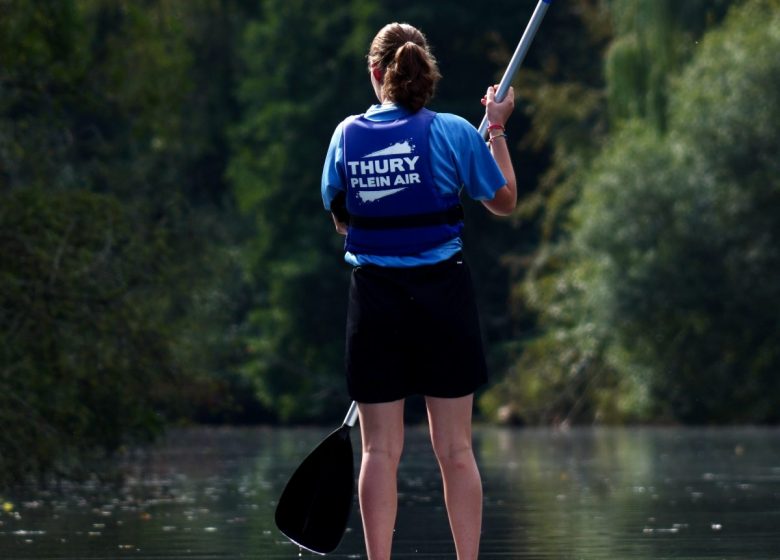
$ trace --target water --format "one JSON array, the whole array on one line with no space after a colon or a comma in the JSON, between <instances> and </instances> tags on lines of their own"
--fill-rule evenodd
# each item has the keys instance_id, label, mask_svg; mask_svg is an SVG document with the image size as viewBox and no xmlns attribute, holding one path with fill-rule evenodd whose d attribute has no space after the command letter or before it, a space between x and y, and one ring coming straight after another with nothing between
<instances>
[{"instance_id":1,"label":"water","mask_svg":"<svg viewBox=\"0 0 780 560\"><path fill-rule=\"evenodd\" d=\"M780 559L780 431L773 429L576 429L567 432L479 428L474 438L484 480L485 508L481 559ZM175 432L152 451L126 458L122 464L129 476L122 485L95 481L44 492L21 492L0 501L0 559L287 559L316 557L287 542L272 525L275 500L291 472L328 429L195 429ZM399 480L399 517L393 558L454 558L436 467L424 429L410 428ZM364 558L359 514L354 509L348 532L332 559ZM353 440L357 450L359 435L354 429Z\"/></svg>"}]
</instances>

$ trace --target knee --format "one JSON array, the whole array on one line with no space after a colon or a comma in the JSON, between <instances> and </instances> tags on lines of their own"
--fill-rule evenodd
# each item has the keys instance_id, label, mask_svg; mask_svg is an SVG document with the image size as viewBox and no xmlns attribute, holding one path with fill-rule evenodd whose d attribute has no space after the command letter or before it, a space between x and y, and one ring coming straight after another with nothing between
<instances>
[{"instance_id":1,"label":"knee","mask_svg":"<svg viewBox=\"0 0 780 560\"><path fill-rule=\"evenodd\" d=\"M433 446L434 452L439 463L442 468L462 470L463 469L472 468L475 462L471 441L465 440L464 441L443 443L434 441Z\"/></svg>"},{"instance_id":2,"label":"knee","mask_svg":"<svg viewBox=\"0 0 780 560\"><path fill-rule=\"evenodd\" d=\"M403 446L399 444L366 444L363 449L363 457L364 461L379 462L397 469L402 454Z\"/></svg>"}]
</instances>

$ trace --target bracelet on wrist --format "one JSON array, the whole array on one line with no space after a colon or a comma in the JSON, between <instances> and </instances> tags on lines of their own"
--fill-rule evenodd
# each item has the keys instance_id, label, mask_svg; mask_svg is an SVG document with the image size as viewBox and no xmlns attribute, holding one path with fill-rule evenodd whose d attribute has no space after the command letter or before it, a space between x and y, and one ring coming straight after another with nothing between
<instances>
[{"instance_id":1,"label":"bracelet on wrist","mask_svg":"<svg viewBox=\"0 0 780 560\"><path fill-rule=\"evenodd\" d=\"M488 128L487 126L487 131L489 132L492 130L499 130L499 128L502 132L505 131L505 126L501 124L495 123L493 124L489 124Z\"/></svg>"},{"instance_id":2,"label":"bracelet on wrist","mask_svg":"<svg viewBox=\"0 0 780 560\"><path fill-rule=\"evenodd\" d=\"M502 134L498 134L491 136L489 136L488 141L488 143L492 143L494 139L502 138L507 139L507 134L505 133L500 133Z\"/></svg>"}]
</instances>

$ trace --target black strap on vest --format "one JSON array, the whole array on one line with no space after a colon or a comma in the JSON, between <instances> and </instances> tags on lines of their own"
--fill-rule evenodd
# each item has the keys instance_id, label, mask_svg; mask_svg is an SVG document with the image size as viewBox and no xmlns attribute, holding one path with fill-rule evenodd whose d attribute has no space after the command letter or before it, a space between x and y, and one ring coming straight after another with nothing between
<instances>
[{"instance_id":1,"label":"black strap on vest","mask_svg":"<svg viewBox=\"0 0 780 560\"><path fill-rule=\"evenodd\" d=\"M377 230L382 229L396 229L443 225L455 225L463 221L464 217L463 207L459 204L442 211L430 213L397 216L375 217L349 215L349 225L361 229Z\"/></svg>"}]
</instances>

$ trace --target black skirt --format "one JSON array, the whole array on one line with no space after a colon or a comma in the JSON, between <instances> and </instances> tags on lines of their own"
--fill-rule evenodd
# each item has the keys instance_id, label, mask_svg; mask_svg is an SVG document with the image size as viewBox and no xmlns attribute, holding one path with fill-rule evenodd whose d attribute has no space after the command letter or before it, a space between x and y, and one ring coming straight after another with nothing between
<instances>
[{"instance_id":1,"label":"black skirt","mask_svg":"<svg viewBox=\"0 0 780 560\"><path fill-rule=\"evenodd\" d=\"M353 269L350 288L346 338L346 365L348 390L352 399L364 403L390 402L416 394L446 398L460 397L470 394L487 381L487 372L472 281L468 267L459 253L449 260L433 265L408 268L361 266Z\"/></svg>"}]
</instances>

